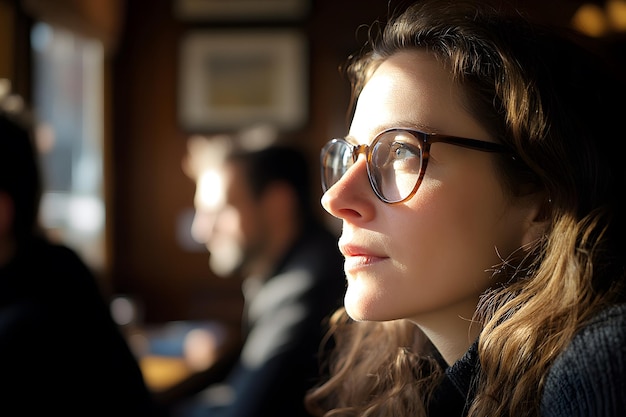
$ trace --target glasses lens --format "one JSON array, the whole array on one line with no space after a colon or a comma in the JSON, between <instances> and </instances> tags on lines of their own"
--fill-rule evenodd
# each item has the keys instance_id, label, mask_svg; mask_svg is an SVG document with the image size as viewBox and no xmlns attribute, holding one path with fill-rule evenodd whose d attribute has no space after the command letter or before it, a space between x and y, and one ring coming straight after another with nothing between
<instances>
[{"instance_id":1,"label":"glasses lens","mask_svg":"<svg viewBox=\"0 0 626 417\"><path fill-rule=\"evenodd\" d=\"M410 196L418 181L422 162L422 149L420 141L411 133L399 130L395 130L384 133L377 138L371 151L370 176L375 191L385 202L400 202Z\"/></svg>"},{"instance_id":2,"label":"glasses lens","mask_svg":"<svg viewBox=\"0 0 626 417\"><path fill-rule=\"evenodd\" d=\"M334 139L327 143L321 152L322 187L324 192L327 190L340 180L353 163L352 152L352 147L345 141L337 139Z\"/></svg>"}]
</instances>

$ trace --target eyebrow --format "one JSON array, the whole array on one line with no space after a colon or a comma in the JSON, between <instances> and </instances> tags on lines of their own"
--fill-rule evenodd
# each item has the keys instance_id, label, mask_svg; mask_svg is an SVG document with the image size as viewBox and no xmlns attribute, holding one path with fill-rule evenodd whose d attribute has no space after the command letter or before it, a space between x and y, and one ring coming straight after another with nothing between
<instances>
[{"instance_id":1,"label":"eyebrow","mask_svg":"<svg viewBox=\"0 0 626 417\"><path fill-rule=\"evenodd\" d=\"M422 123L410 122L404 122L397 120L392 123L386 123L383 125L379 125L372 129L370 129L370 139L368 143L370 143L377 135L386 130L397 128L402 129L411 129L420 131L424 133L431 134L435 134L442 135L439 130L427 125ZM354 136L349 135L342 137L347 141L354 144L358 142Z\"/></svg>"}]
</instances>

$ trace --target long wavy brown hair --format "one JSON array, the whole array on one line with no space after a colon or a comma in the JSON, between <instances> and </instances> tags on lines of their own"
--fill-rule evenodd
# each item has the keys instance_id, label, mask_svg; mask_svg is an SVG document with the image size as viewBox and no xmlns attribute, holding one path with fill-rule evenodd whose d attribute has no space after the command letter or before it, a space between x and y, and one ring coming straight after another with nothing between
<instances>
[{"instance_id":1,"label":"long wavy brown hair","mask_svg":"<svg viewBox=\"0 0 626 417\"><path fill-rule=\"evenodd\" d=\"M530 22L525 16L481 4L439 0L418 2L377 30L372 26L367 47L348 61L347 69L356 99L365 83L381 62L401 50L426 49L450 70L463 92L466 109L516 155L514 159L503 155L497 166L505 190L515 197L531 186L546 193L545 215L549 225L544 237L493 267L494 281L500 283L483 294L474 318L482 327L478 348L481 369L469 416L538 416L544 377L556 357L591 316L608 304L624 300L625 274L625 212L621 194L625 191L625 164L616 144L624 140L624 108L619 106L626 94L608 61L577 35L550 29ZM332 316L329 340L337 346L323 364L324 380L306 396L306 404L314 416L427 416L428 398L444 373L433 347L416 325L404 320L389 322L353 322L342 308Z\"/></svg>"}]
</instances>

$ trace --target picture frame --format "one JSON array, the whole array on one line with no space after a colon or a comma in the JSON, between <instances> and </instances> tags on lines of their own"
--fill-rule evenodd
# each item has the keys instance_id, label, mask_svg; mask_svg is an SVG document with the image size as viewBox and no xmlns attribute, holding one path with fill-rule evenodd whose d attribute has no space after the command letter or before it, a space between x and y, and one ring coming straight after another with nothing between
<instances>
[{"instance_id":1,"label":"picture frame","mask_svg":"<svg viewBox=\"0 0 626 417\"><path fill-rule=\"evenodd\" d=\"M185 130L195 132L206 132L238 129L257 124L271 124L280 130L292 130L301 127L308 117L308 60L307 41L303 34L294 29L191 31L182 38L180 51L179 92L178 104L179 120Z\"/></svg>"},{"instance_id":2,"label":"picture frame","mask_svg":"<svg viewBox=\"0 0 626 417\"><path fill-rule=\"evenodd\" d=\"M310 8L310 0L175 0L173 4L174 6L174 13L179 19L186 20L202 20L206 21L215 20L247 21L260 20L293 20L300 19L306 16Z\"/></svg>"}]
</instances>

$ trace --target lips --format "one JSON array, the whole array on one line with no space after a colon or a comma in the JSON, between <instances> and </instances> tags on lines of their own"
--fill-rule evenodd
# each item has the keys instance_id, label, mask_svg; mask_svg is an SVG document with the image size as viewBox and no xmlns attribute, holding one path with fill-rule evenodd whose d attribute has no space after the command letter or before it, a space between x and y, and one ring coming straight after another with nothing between
<instances>
[{"instance_id":1,"label":"lips","mask_svg":"<svg viewBox=\"0 0 626 417\"><path fill-rule=\"evenodd\" d=\"M355 245L349 244L341 244L340 242L339 248L344 257L365 256L375 256L372 251L366 248Z\"/></svg>"},{"instance_id":2,"label":"lips","mask_svg":"<svg viewBox=\"0 0 626 417\"><path fill-rule=\"evenodd\" d=\"M389 258L370 249L356 245L346 244L340 244L339 249L345 258L344 269L348 271L365 268L378 263Z\"/></svg>"}]
</instances>

